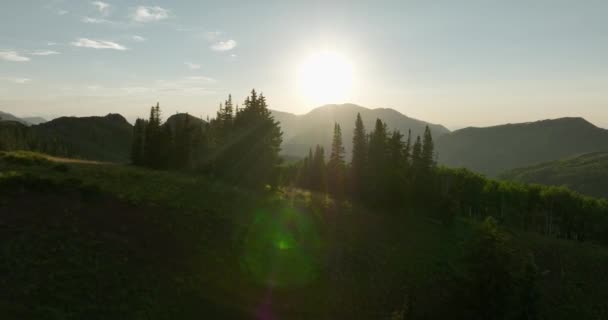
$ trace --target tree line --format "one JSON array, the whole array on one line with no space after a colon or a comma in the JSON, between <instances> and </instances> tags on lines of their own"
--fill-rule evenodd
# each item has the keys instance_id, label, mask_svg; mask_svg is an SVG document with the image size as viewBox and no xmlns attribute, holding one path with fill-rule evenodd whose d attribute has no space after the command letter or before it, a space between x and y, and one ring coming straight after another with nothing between
<instances>
[{"instance_id":1,"label":"tree line","mask_svg":"<svg viewBox=\"0 0 608 320\"><path fill-rule=\"evenodd\" d=\"M131 156L132 164L158 169L181 169L198 170L230 182L252 186L261 186L274 183L277 178L278 166L282 160L279 156L282 134L279 123L274 120L269 110L265 96L252 90L250 95L246 98L241 108L233 103L231 96L220 106L216 117L207 123L187 114L174 117L172 122L163 122L160 105L152 106L148 120L137 119L135 123Z\"/></svg>"},{"instance_id":2,"label":"tree line","mask_svg":"<svg viewBox=\"0 0 608 320\"><path fill-rule=\"evenodd\" d=\"M335 123L331 149L327 157L324 148L318 145L302 160L284 171L284 183L318 192L331 194L338 199L355 199L368 206L384 209L389 212L401 213L406 211L420 212L449 225L456 216L477 218L481 220L491 216L497 219L501 224L560 238L580 241L587 240L608 243L608 201L584 196L564 187L534 185L492 180L465 169L455 169L437 166L432 134L427 125L423 135L414 139L409 131L406 139L400 131L389 131L385 123L378 118L372 131L367 133L360 115L357 115L352 143L353 150L350 162L346 163L340 124Z\"/></svg>"}]
</instances>

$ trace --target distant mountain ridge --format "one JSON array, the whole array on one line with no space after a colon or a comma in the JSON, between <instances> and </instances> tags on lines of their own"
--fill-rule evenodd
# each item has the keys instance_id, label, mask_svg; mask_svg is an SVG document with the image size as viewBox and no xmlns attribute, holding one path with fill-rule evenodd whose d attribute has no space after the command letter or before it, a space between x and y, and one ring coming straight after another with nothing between
<instances>
[{"instance_id":1,"label":"distant mountain ridge","mask_svg":"<svg viewBox=\"0 0 608 320\"><path fill-rule=\"evenodd\" d=\"M508 170L592 152L608 151L608 130L597 127L583 118L561 118L556 119L514 124L510 124L481 128L467 128L458 130L440 137L437 141L437 148L439 163L452 167L464 167L491 176L495 176Z\"/></svg>"},{"instance_id":2,"label":"distant mountain ridge","mask_svg":"<svg viewBox=\"0 0 608 320\"><path fill-rule=\"evenodd\" d=\"M302 157L308 154L308 149L318 144L323 146L328 150L330 146L333 132L334 123L338 123L341 127L346 154L350 154L352 149L352 137L357 113L360 113L368 134L372 129L377 118L385 122L390 130L399 130L407 138L407 133L411 128L413 139L418 135L422 135L426 126L430 127L434 137L438 137L451 132L443 126L408 117L393 109L383 108L371 109L352 104L332 104L319 107L303 115L297 115L285 112L271 110L276 120L281 122L281 127L284 133L283 138L282 153L285 155Z\"/></svg>"},{"instance_id":3,"label":"distant mountain ridge","mask_svg":"<svg viewBox=\"0 0 608 320\"><path fill-rule=\"evenodd\" d=\"M58 156L62 156L85 159L118 162L128 162L132 136L132 126L119 114L109 114L103 117L62 117L37 125L26 127L25 125L15 126L15 121L6 121L0 122L0 132L4 148L13 149L23 149L43 152Z\"/></svg>"}]
</instances>

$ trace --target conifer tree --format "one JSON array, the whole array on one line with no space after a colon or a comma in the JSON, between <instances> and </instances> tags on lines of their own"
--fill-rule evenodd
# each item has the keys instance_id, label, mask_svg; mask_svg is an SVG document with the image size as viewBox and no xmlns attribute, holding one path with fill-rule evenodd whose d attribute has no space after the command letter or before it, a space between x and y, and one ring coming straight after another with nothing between
<instances>
[{"instance_id":1,"label":"conifer tree","mask_svg":"<svg viewBox=\"0 0 608 320\"><path fill-rule=\"evenodd\" d=\"M272 116L268 108L266 100L263 94L258 95L256 91L252 90L251 95L246 98L243 108L239 110L234 119L233 132L234 140L230 142L231 146L238 150L239 155L238 159L231 159L235 162L231 171L231 175L242 183L252 185L262 185L270 183L277 177L277 168L281 160L279 156L280 147L282 140L282 134L280 125Z\"/></svg>"},{"instance_id":2,"label":"conifer tree","mask_svg":"<svg viewBox=\"0 0 608 320\"><path fill-rule=\"evenodd\" d=\"M423 170L424 167L422 157L422 142L420 136L417 136L417 137L412 149L412 158L411 162L412 164L412 168L415 174Z\"/></svg>"},{"instance_id":3,"label":"conifer tree","mask_svg":"<svg viewBox=\"0 0 608 320\"><path fill-rule=\"evenodd\" d=\"M328 190L338 197L342 197L344 190L344 170L345 166L344 157L344 147L342 141L341 129L339 124L335 123L334 128L334 132L332 142L332 147L329 161L327 166L328 174Z\"/></svg>"},{"instance_id":4,"label":"conifer tree","mask_svg":"<svg viewBox=\"0 0 608 320\"><path fill-rule=\"evenodd\" d=\"M365 173L367 166L368 155L367 138L366 131L363 122L359 113L358 113L356 118L355 127L353 135L353 145L350 175L352 190L355 195L361 195L365 178Z\"/></svg>"},{"instance_id":5,"label":"conifer tree","mask_svg":"<svg viewBox=\"0 0 608 320\"><path fill-rule=\"evenodd\" d=\"M324 148L321 146L317 145L314 154L311 167L311 188L315 190L323 192L326 191L327 178L326 177L326 170Z\"/></svg>"},{"instance_id":6,"label":"conifer tree","mask_svg":"<svg viewBox=\"0 0 608 320\"><path fill-rule=\"evenodd\" d=\"M389 166L390 161L389 156L388 139L387 126L379 119L377 119L374 130L370 135L369 148L369 154L368 158L369 164L369 171L367 179L369 182L369 195L377 204L381 204L387 196L384 189L388 183L388 178L391 174Z\"/></svg>"},{"instance_id":7,"label":"conifer tree","mask_svg":"<svg viewBox=\"0 0 608 320\"><path fill-rule=\"evenodd\" d=\"M427 173L435 166L434 153L434 144L432 136L430 129L427 124L424 134L422 150L421 154L422 162L422 167Z\"/></svg>"},{"instance_id":8,"label":"conifer tree","mask_svg":"<svg viewBox=\"0 0 608 320\"><path fill-rule=\"evenodd\" d=\"M411 140L411 129L408 129L408 134L407 141L406 141L403 153L404 155L404 159L403 157L404 163L406 168L409 167L411 159L411 153L412 149Z\"/></svg>"},{"instance_id":9,"label":"conifer tree","mask_svg":"<svg viewBox=\"0 0 608 320\"><path fill-rule=\"evenodd\" d=\"M145 120L138 118L135 122L133 129L133 139L131 153L131 160L132 164L140 166L144 164L144 148L145 136L146 128L147 124Z\"/></svg>"}]
</instances>

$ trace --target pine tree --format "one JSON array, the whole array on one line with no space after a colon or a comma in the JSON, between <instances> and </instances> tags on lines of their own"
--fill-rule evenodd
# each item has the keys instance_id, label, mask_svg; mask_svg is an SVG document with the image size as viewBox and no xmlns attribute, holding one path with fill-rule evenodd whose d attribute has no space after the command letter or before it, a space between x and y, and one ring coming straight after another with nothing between
<instances>
[{"instance_id":1,"label":"pine tree","mask_svg":"<svg viewBox=\"0 0 608 320\"><path fill-rule=\"evenodd\" d=\"M415 175L421 171L422 171L424 167L422 157L422 142L420 136L417 136L417 137L412 149L412 157L411 155L412 160L411 160L413 172Z\"/></svg>"},{"instance_id":2,"label":"pine tree","mask_svg":"<svg viewBox=\"0 0 608 320\"><path fill-rule=\"evenodd\" d=\"M159 102L156 106L151 107L150 115L147 126L146 125L144 144L144 165L155 168L160 168L162 160L161 159L162 152L161 145L161 119Z\"/></svg>"},{"instance_id":3,"label":"pine tree","mask_svg":"<svg viewBox=\"0 0 608 320\"><path fill-rule=\"evenodd\" d=\"M435 167L434 152L434 144L432 136L430 129L427 124L424 134L422 150L421 154L422 162L422 167L426 172L430 172L431 168Z\"/></svg>"},{"instance_id":4,"label":"pine tree","mask_svg":"<svg viewBox=\"0 0 608 320\"><path fill-rule=\"evenodd\" d=\"M363 122L359 113L357 115L353 137L353 145L350 175L351 185L353 189L352 192L356 195L361 195L365 178L365 172L367 168L368 153L367 152L367 137L365 128Z\"/></svg>"},{"instance_id":5,"label":"pine tree","mask_svg":"<svg viewBox=\"0 0 608 320\"><path fill-rule=\"evenodd\" d=\"M246 98L243 108L239 110L234 119L233 139L230 143L234 150L238 151L239 156L230 160L234 162L231 171L231 175L242 183L254 186L272 183L277 177L278 172L277 168L281 160L279 156L280 147L282 140L282 134L280 125L272 116L268 108L266 100L263 94L258 95L256 91L252 90L251 95Z\"/></svg>"},{"instance_id":6,"label":"pine tree","mask_svg":"<svg viewBox=\"0 0 608 320\"><path fill-rule=\"evenodd\" d=\"M314 154L311 167L311 188L318 191L325 192L327 183L326 171L325 158L324 148L318 145L317 144Z\"/></svg>"},{"instance_id":7,"label":"pine tree","mask_svg":"<svg viewBox=\"0 0 608 320\"><path fill-rule=\"evenodd\" d=\"M377 118L374 130L370 135L369 146L368 150L369 171L367 175L369 190L368 196L378 205L386 205L385 201L388 196L385 190L388 183L391 172L390 169L390 161L388 143L387 125Z\"/></svg>"},{"instance_id":8,"label":"pine tree","mask_svg":"<svg viewBox=\"0 0 608 320\"><path fill-rule=\"evenodd\" d=\"M344 147L342 141L341 129L339 124L335 123L330 158L327 166L328 174L328 185L329 191L339 198L343 196L344 190L344 170L345 166L344 157Z\"/></svg>"},{"instance_id":9,"label":"pine tree","mask_svg":"<svg viewBox=\"0 0 608 320\"><path fill-rule=\"evenodd\" d=\"M131 154L131 161L133 165L140 166L144 164L144 149L146 129L147 123L145 120L138 118L135 122L133 130L133 140Z\"/></svg>"},{"instance_id":10,"label":"pine tree","mask_svg":"<svg viewBox=\"0 0 608 320\"><path fill-rule=\"evenodd\" d=\"M410 166L412 146L411 143L411 128L410 130L409 128L408 133L407 141L406 141L403 153L404 155L404 159L403 157L405 167L407 168Z\"/></svg>"}]
</instances>

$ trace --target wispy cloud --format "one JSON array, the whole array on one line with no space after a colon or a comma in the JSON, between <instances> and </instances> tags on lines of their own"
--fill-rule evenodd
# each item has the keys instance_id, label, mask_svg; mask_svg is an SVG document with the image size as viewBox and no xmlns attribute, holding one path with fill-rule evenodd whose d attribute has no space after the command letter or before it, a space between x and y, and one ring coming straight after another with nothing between
<instances>
[{"instance_id":1,"label":"wispy cloud","mask_svg":"<svg viewBox=\"0 0 608 320\"><path fill-rule=\"evenodd\" d=\"M211 45L211 49L215 51L229 51L233 49L237 46L237 42L235 40L229 39L231 40L221 41L217 42Z\"/></svg>"},{"instance_id":2,"label":"wispy cloud","mask_svg":"<svg viewBox=\"0 0 608 320\"><path fill-rule=\"evenodd\" d=\"M109 14L110 6L109 4L101 1L95 1L91 2L91 4L96 7L99 12L104 16Z\"/></svg>"},{"instance_id":3,"label":"wispy cloud","mask_svg":"<svg viewBox=\"0 0 608 320\"><path fill-rule=\"evenodd\" d=\"M158 6L151 7L147 6L140 6L135 9L131 17L134 21L143 23L148 22L152 22L161 20L165 19L169 17L169 10L165 9Z\"/></svg>"},{"instance_id":4,"label":"wispy cloud","mask_svg":"<svg viewBox=\"0 0 608 320\"><path fill-rule=\"evenodd\" d=\"M69 11L61 9L60 9L56 11L56 14L61 15L65 15L69 13Z\"/></svg>"},{"instance_id":5,"label":"wispy cloud","mask_svg":"<svg viewBox=\"0 0 608 320\"><path fill-rule=\"evenodd\" d=\"M60 54L59 52L52 50L37 50L39 51L35 51L28 53L28 55L39 56L43 56L56 55Z\"/></svg>"},{"instance_id":6,"label":"wispy cloud","mask_svg":"<svg viewBox=\"0 0 608 320\"><path fill-rule=\"evenodd\" d=\"M192 70L197 70L201 68L201 65L200 64L196 64L191 62L185 62L185 65L189 67Z\"/></svg>"},{"instance_id":7,"label":"wispy cloud","mask_svg":"<svg viewBox=\"0 0 608 320\"><path fill-rule=\"evenodd\" d=\"M115 42L102 40L96 40L85 38L79 38L79 39L71 43L72 46L79 47L98 49L110 49L122 51L127 50L127 48Z\"/></svg>"},{"instance_id":8,"label":"wispy cloud","mask_svg":"<svg viewBox=\"0 0 608 320\"><path fill-rule=\"evenodd\" d=\"M134 35L130 38L133 40L137 42L142 42L146 40L144 37L138 35Z\"/></svg>"},{"instance_id":9,"label":"wispy cloud","mask_svg":"<svg viewBox=\"0 0 608 320\"><path fill-rule=\"evenodd\" d=\"M2 81L6 81L18 84L25 84L32 81L32 79L28 78L24 78L18 77L20 78L6 77L0 77L1 82Z\"/></svg>"},{"instance_id":10,"label":"wispy cloud","mask_svg":"<svg viewBox=\"0 0 608 320\"><path fill-rule=\"evenodd\" d=\"M15 51L0 51L0 60L3 60L13 62L23 62L30 61L30 58L22 55Z\"/></svg>"},{"instance_id":11,"label":"wispy cloud","mask_svg":"<svg viewBox=\"0 0 608 320\"><path fill-rule=\"evenodd\" d=\"M96 24L108 24L112 23L112 22L106 19L101 18L97 18L86 16L85 16L81 18L81 21L85 23Z\"/></svg>"},{"instance_id":12,"label":"wispy cloud","mask_svg":"<svg viewBox=\"0 0 608 320\"><path fill-rule=\"evenodd\" d=\"M25 84L32 81L32 79L28 78L16 78L12 79L12 81L18 84Z\"/></svg>"}]
</instances>

